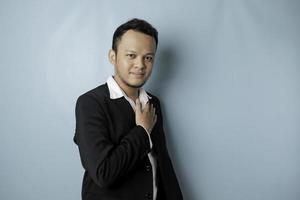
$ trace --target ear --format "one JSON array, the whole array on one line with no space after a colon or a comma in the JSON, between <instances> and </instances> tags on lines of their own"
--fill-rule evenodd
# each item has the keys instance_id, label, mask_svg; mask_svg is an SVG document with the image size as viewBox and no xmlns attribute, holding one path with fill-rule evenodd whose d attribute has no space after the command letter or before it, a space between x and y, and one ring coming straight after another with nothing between
<instances>
[{"instance_id":1,"label":"ear","mask_svg":"<svg viewBox=\"0 0 300 200\"><path fill-rule=\"evenodd\" d=\"M115 65L116 61L116 52L112 49L110 49L109 52L108 56L109 58L110 63L114 65Z\"/></svg>"}]
</instances>

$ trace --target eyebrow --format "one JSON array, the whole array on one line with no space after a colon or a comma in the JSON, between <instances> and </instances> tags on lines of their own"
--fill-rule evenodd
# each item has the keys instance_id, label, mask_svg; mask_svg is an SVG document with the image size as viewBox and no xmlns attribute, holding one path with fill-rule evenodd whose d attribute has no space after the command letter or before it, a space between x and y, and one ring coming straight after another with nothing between
<instances>
[{"instance_id":1,"label":"eyebrow","mask_svg":"<svg viewBox=\"0 0 300 200\"><path fill-rule=\"evenodd\" d=\"M124 50L127 52L136 53L136 51L132 50ZM155 53L149 52L151 53L147 53L144 55L153 55L154 57Z\"/></svg>"}]
</instances>

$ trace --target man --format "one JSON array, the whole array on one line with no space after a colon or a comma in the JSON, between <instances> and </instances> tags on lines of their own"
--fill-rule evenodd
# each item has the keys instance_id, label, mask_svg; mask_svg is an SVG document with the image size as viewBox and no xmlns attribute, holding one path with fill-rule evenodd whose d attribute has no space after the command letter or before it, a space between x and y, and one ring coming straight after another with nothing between
<instances>
[{"instance_id":1,"label":"man","mask_svg":"<svg viewBox=\"0 0 300 200\"><path fill-rule=\"evenodd\" d=\"M167 149L163 127L163 120L159 100L151 94L146 92L142 87L150 77L153 65L158 42L156 29L147 22L139 19L133 19L118 27L114 34L112 48L109 52L109 60L114 65L115 71L114 76L109 77L106 83L80 96L76 104L76 129L74 140L78 146L81 159L85 171L82 188L82 199L87 200L140 200L144 199L163 200L179 200L183 198Z\"/></svg>"}]
</instances>

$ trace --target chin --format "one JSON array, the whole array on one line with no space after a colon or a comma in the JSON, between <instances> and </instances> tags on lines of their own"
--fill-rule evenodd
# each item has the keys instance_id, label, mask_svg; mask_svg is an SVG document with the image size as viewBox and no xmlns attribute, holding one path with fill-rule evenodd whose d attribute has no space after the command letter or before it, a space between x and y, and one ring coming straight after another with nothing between
<instances>
[{"instance_id":1,"label":"chin","mask_svg":"<svg viewBox=\"0 0 300 200\"><path fill-rule=\"evenodd\" d=\"M140 82L128 83L128 86L135 88L139 88L143 86L146 82L147 81L138 81Z\"/></svg>"}]
</instances>

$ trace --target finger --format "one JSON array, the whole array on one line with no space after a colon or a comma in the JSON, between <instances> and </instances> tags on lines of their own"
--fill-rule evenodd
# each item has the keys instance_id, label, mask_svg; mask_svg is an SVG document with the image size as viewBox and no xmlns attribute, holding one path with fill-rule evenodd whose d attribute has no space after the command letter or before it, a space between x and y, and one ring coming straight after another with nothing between
<instances>
[{"instance_id":1,"label":"finger","mask_svg":"<svg viewBox=\"0 0 300 200\"><path fill-rule=\"evenodd\" d=\"M153 124L155 125L157 121L157 115L155 113L154 120Z\"/></svg>"},{"instance_id":2,"label":"finger","mask_svg":"<svg viewBox=\"0 0 300 200\"><path fill-rule=\"evenodd\" d=\"M151 116L154 117L156 113L155 110L155 108L152 103L151 110Z\"/></svg>"},{"instance_id":3,"label":"finger","mask_svg":"<svg viewBox=\"0 0 300 200\"><path fill-rule=\"evenodd\" d=\"M153 108L153 104L149 103L149 112L151 113Z\"/></svg>"},{"instance_id":4,"label":"finger","mask_svg":"<svg viewBox=\"0 0 300 200\"><path fill-rule=\"evenodd\" d=\"M142 107L141 109L141 104L138 98L137 98L135 102L136 103L135 107L135 111L139 113L141 113Z\"/></svg>"},{"instance_id":5,"label":"finger","mask_svg":"<svg viewBox=\"0 0 300 200\"><path fill-rule=\"evenodd\" d=\"M154 104L152 104L152 108L154 112L156 110Z\"/></svg>"},{"instance_id":6,"label":"finger","mask_svg":"<svg viewBox=\"0 0 300 200\"><path fill-rule=\"evenodd\" d=\"M150 105L149 100L145 105L144 109L142 110L145 111L149 111L150 110L150 106L149 103Z\"/></svg>"}]
</instances>

